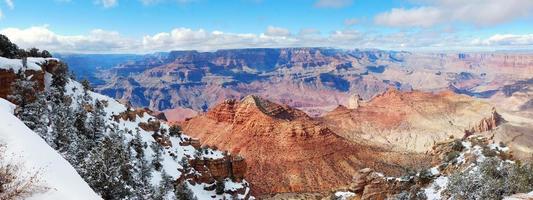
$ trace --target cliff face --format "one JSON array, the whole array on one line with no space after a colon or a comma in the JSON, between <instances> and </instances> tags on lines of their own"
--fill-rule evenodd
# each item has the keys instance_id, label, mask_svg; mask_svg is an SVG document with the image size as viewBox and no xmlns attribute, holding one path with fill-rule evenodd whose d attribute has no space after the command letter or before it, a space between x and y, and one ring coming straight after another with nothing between
<instances>
[{"instance_id":1,"label":"cliff face","mask_svg":"<svg viewBox=\"0 0 533 200\"><path fill-rule=\"evenodd\" d=\"M361 103L357 109L349 109L342 107L334 110L319 119L332 130L340 135L353 141L361 142L361 140L368 144L404 151L424 152L436 142L444 140L451 137L456 138L461 138L472 133L478 133L494 129L503 121L491 105L464 95L459 95L449 92L436 93L436 94L417 91L409 92L401 92L390 88L387 92L381 94L366 102Z\"/></svg>"},{"instance_id":2,"label":"cliff face","mask_svg":"<svg viewBox=\"0 0 533 200\"><path fill-rule=\"evenodd\" d=\"M200 138L202 144L215 145L221 149L229 151L233 154L243 155L246 159L246 177L253 186L253 193L260 195L272 193L291 192L327 191L335 188L344 186L351 182L354 173L366 166L372 166L381 171L393 174L402 171L402 166L409 166L413 167L424 165L423 156L415 153L408 156L395 152L391 152L378 148L353 143L337 135L322 123L311 118L301 111L282 105L274 103L256 96L249 96L241 100L228 100L213 108L207 113L191 119L182 123L182 127L187 134Z\"/></svg>"},{"instance_id":3,"label":"cliff face","mask_svg":"<svg viewBox=\"0 0 533 200\"><path fill-rule=\"evenodd\" d=\"M137 107L148 107L154 110L165 110L179 107L190 108L197 111L205 111L226 99L235 98L239 99L248 95L264 96L275 101L300 109L313 116L320 116L340 104L347 106L354 103L349 97L358 93L362 98L367 100L384 91L391 86L407 91L413 89L431 91L446 89L451 86L459 92L470 95L487 97L491 95L491 86L531 77L533 58L531 54L504 53L438 54L430 54L372 50L363 51L355 50L341 50L322 48L281 48L279 49L237 49L212 52L181 51L171 52L166 55L148 55L143 59L121 64L114 68L99 72L100 79L93 82L103 83L96 90L117 98L130 100Z\"/></svg>"},{"instance_id":4,"label":"cliff face","mask_svg":"<svg viewBox=\"0 0 533 200\"><path fill-rule=\"evenodd\" d=\"M498 112L493 108L491 115L487 117L482 119L476 124L469 129L465 130L465 136L468 136L475 133L482 133L488 131L494 130L497 126L501 124L504 120Z\"/></svg>"},{"instance_id":5,"label":"cliff face","mask_svg":"<svg viewBox=\"0 0 533 200\"><path fill-rule=\"evenodd\" d=\"M3 87L0 87L0 98L8 99L10 98L6 98L11 94L11 87L10 87L17 77L16 73L13 69L8 70L4 69L0 69L0 85ZM31 80L37 82L37 88L35 88L39 91L43 91L44 89L44 71L26 70L24 72L27 77L31 77L30 81Z\"/></svg>"}]
</instances>

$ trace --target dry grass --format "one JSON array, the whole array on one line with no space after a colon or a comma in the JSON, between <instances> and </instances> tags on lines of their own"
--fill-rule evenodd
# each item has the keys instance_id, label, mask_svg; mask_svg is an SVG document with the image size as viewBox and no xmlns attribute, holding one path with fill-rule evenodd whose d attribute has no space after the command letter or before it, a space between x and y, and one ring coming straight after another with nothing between
<instances>
[{"instance_id":1,"label":"dry grass","mask_svg":"<svg viewBox=\"0 0 533 200\"><path fill-rule=\"evenodd\" d=\"M43 192L49 189L41 185L41 181L39 178L39 170L27 170L23 168L21 162L14 162L13 159L7 159L5 155L5 151L4 146L0 146L0 200L8 200L23 199L33 195L33 194Z\"/></svg>"}]
</instances>

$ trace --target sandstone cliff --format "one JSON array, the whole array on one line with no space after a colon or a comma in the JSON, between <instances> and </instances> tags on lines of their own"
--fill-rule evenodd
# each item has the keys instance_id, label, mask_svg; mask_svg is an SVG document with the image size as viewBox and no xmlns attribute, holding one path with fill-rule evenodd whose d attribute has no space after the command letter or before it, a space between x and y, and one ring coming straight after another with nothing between
<instances>
[{"instance_id":1,"label":"sandstone cliff","mask_svg":"<svg viewBox=\"0 0 533 200\"><path fill-rule=\"evenodd\" d=\"M349 109L341 106L319 119L333 131L346 138L356 142L361 142L401 151L424 152L436 142L451 138L461 138L472 133L478 133L494 129L499 123L503 121L491 105L464 95L458 95L450 92L430 93L417 91L409 92L402 92L391 88L388 91L375 97L361 105L356 109Z\"/></svg>"},{"instance_id":2,"label":"sandstone cliff","mask_svg":"<svg viewBox=\"0 0 533 200\"><path fill-rule=\"evenodd\" d=\"M416 167L429 164L429 161L424 162L424 156L417 154L405 155L400 153L387 151L379 148L353 143L337 135L327 127L310 117L301 111L254 96L249 96L241 100L227 100L212 109L207 113L184 122L182 127L187 134L200 138L203 144L214 145L233 154L239 154L245 156L248 168L245 176L253 186L253 192L258 195L263 195L271 193L320 191L328 191L335 188L344 186L351 182L353 176L358 170L370 166L381 171L393 174L397 174L409 167Z\"/></svg>"}]
</instances>

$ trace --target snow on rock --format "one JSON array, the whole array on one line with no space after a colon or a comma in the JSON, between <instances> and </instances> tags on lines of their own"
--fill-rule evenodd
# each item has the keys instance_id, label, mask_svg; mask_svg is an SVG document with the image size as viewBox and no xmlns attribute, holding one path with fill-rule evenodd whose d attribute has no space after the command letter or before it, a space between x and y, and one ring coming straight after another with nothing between
<instances>
[{"instance_id":1,"label":"snow on rock","mask_svg":"<svg viewBox=\"0 0 533 200\"><path fill-rule=\"evenodd\" d=\"M426 194L428 200L440 200L442 199L441 194L444 189L446 189L446 187L448 183L448 178L444 176L441 176L436 179L435 179L433 183L428 186L428 187L424 189L424 193Z\"/></svg>"},{"instance_id":2,"label":"snow on rock","mask_svg":"<svg viewBox=\"0 0 533 200\"><path fill-rule=\"evenodd\" d=\"M531 192L530 192L526 194L518 194L512 195L508 197L504 197L504 199L502 200L529 200L533 199L533 191Z\"/></svg>"},{"instance_id":3,"label":"snow on rock","mask_svg":"<svg viewBox=\"0 0 533 200\"><path fill-rule=\"evenodd\" d=\"M93 101L97 100L106 102L104 110L106 113L105 122L106 120L106 126L111 127L115 126L127 133L125 135L126 143L132 140L136 132L139 131L142 141L149 145L144 150L146 160L151 162L155 153L149 144L156 142L153 136L154 132L144 130L138 126L142 122L146 123L157 119L145 112L142 117L137 115L134 121L120 119L117 121L112 117L128 110L128 108L114 99L110 97L89 91L89 95L92 97ZM163 149L161 165L165 172L174 179L178 178L183 174L179 170L184 168L178 163L185 157L192 158L197 154L197 150L191 145L185 146L181 146L179 143L191 137L182 134L181 137L169 137L172 146ZM244 199L246 195L250 193L249 184L245 181L238 183L226 179L226 191L234 191L238 189L246 188L245 195L239 194L237 199ZM70 80L65 87L66 94L74 98L83 95L83 86L78 82ZM215 191L209 191L204 189L205 184L197 185L191 188L194 194L201 199L200 197L215 195ZM200 152L202 157L208 159L217 159L224 158L223 152L217 150L205 149L207 152ZM153 171L150 183L153 185L158 185L162 179L162 173L159 171ZM46 72L45 78L46 88L50 87L52 75ZM218 195L222 200L224 195L227 200L232 196L228 194ZM170 127L166 124L161 122L160 127L166 129ZM167 199L173 199L172 193ZM73 108L80 106L74 103Z\"/></svg>"},{"instance_id":4,"label":"snow on rock","mask_svg":"<svg viewBox=\"0 0 533 200\"><path fill-rule=\"evenodd\" d=\"M11 59L3 57L0 57L0 69L4 69L8 70L11 69L16 72L17 71L23 68L22 61L21 59ZM29 57L27 60L27 69L31 70L40 71L41 69L40 63L41 64L48 60L57 60L54 58L39 58Z\"/></svg>"},{"instance_id":5,"label":"snow on rock","mask_svg":"<svg viewBox=\"0 0 533 200\"><path fill-rule=\"evenodd\" d=\"M214 183L212 184L208 184L204 183L198 184L193 185L187 182L188 186L192 191L196 197L196 198L201 200L205 199L220 200L229 199L233 199L232 196L226 193L224 194L218 195L215 190L206 190L205 188L213 187ZM248 185L248 184L244 179L241 183L231 181L230 179L225 179L227 180L224 180L225 191L234 191L245 188L244 187L244 185ZM250 193L249 188L246 188L245 195L239 194L234 197L237 197L237 199L245 199L246 195ZM251 200L255 199L254 197L250 197Z\"/></svg>"},{"instance_id":6,"label":"snow on rock","mask_svg":"<svg viewBox=\"0 0 533 200\"><path fill-rule=\"evenodd\" d=\"M335 195L335 199L342 200L346 200L350 199L350 198L355 196L356 194L352 192L348 192L338 191L340 192L335 192L334 197Z\"/></svg>"},{"instance_id":7,"label":"snow on rock","mask_svg":"<svg viewBox=\"0 0 533 200\"><path fill-rule=\"evenodd\" d=\"M29 170L37 170L32 173L38 172L42 186L49 188L47 191L33 195L29 199L41 200L72 199L85 199L90 200L97 199L101 199L88 185L68 162L33 131L28 128L17 118L13 114L14 105L3 99L0 99L0 141L5 147L5 158L8 160L13 160L17 162L22 159L22 168Z\"/></svg>"}]
</instances>

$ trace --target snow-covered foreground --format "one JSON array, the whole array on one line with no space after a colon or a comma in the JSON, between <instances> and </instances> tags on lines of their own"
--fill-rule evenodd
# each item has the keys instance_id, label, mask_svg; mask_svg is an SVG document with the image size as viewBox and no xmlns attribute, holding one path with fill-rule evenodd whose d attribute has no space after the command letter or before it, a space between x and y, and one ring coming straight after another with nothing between
<instances>
[{"instance_id":1,"label":"snow-covered foreground","mask_svg":"<svg viewBox=\"0 0 533 200\"><path fill-rule=\"evenodd\" d=\"M76 199L85 199L90 200L97 199L101 199L80 176L70 164L58 153L53 149L37 134L28 128L17 118L12 114L15 106L4 99L0 99L0 141L6 148L5 159L16 163L20 163L25 170L26 176L38 172L42 186L49 188L44 192L33 195L29 199L41 200Z\"/></svg>"}]
</instances>

